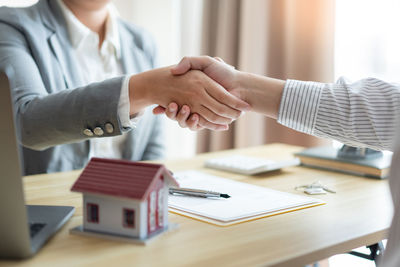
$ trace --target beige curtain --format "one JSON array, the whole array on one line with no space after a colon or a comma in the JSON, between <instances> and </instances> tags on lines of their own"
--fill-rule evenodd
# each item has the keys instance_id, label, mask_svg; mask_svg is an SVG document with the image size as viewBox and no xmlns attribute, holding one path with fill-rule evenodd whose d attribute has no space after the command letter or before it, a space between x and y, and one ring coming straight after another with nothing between
<instances>
[{"instance_id":1,"label":"beige curtain","mask_svg":"<svg viewBox=\"0 0 400 267\"><path fill-rule=\"evenodd\" d=\"M323 82L333 82L334 38L334 0L204 0L203 23L202 54L221 57L228 63L240 70L276 78L285 79L313 80ZM275 142L306 146L313 146L328 142L327 141L296 132L278 124L273 120L254 113L248 113L232 124L229 131L221 132L201 131L198 136L198 152L204 152L232 148L251 146Z\"/></svg>"}]
</instances>

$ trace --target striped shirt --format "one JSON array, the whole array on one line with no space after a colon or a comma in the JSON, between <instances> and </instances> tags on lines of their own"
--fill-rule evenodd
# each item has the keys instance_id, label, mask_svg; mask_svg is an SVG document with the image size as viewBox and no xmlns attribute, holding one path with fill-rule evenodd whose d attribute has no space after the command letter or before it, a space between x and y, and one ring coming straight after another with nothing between
<instances>
[{"instance_id":1,"label":"striped shirt","mask_svg":"<svg viewBox=\"0 0 400 267\"><path fill-rule=\"evenodd\" d=\"M367 78L354 83L347 83L344 79L340 79L338 83L334 84L288 80L285 85L279 110L278 122L295 130L320 137L334 139L351 146L364 147L380 150L390 150L394 152L390 177L390 184L395 210L386 250L383 259L383 266L396 267L400 266L400 128L398 124L400 120L400 85L392 84L373 78Z\"/></svg>"}]
</instances>

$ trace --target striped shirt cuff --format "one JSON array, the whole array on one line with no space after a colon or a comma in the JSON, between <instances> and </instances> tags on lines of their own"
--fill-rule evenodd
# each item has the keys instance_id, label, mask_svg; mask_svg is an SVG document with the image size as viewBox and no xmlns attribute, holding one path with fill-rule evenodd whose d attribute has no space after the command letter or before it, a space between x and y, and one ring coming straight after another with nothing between
<instances>
[{"instance_id":1,"label":"striped shirt cuff","mask_svg":"<svg viewBox=\"0 0 400 267\"><path fill-rule=\"evenodd\" d=\"M298 81L296 80L287 80L284 89L280 105L278 117L278 123L298 131L309 134L313 134L318 109L322 91L324 86L324 83Z\"/></svg>"}]
</instances>

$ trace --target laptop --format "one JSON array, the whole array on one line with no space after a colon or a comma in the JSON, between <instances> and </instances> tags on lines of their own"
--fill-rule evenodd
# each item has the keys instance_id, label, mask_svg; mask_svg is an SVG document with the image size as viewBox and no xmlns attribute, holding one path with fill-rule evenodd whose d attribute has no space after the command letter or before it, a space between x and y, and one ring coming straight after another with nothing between
<instances>
[{"instance_id":1,"label":"laptop","mask_svg":"<svg viewBox=\"0 0 400 267\"><path fill-rule=\"evenodd\" d=\"M74 207L64 206L37 206L25 205L22 178L22 164L20 160L14 120L11 96L9 84L7 77L4 73L0 73L0 120L1 124L0 131L0 235L0 258L25 258L33 255L44 245L46 241L64 225L74 212Z\"/></svg>"}]
</instances>

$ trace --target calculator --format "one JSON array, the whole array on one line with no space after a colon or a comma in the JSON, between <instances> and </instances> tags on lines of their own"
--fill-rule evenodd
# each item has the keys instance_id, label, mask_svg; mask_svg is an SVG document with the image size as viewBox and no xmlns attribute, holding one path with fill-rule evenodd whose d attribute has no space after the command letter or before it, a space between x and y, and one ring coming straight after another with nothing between
<instances>
[{"instance_id":1,"label":"calculator","mask_svg":"<svg viewBox=\"0 0 400 267\"><path fill-rule=\"evenodd\" d=\"M232 155L228 156L210 159L205 161L205 167L237 173L242 174L248 175L252 175L261 173L280 169L284 167L295 166L300 164L300 160L298 158L294 158L286 160L281 160L277 161L266 159L241 155Z\"/></svg>"}]
</instances>

